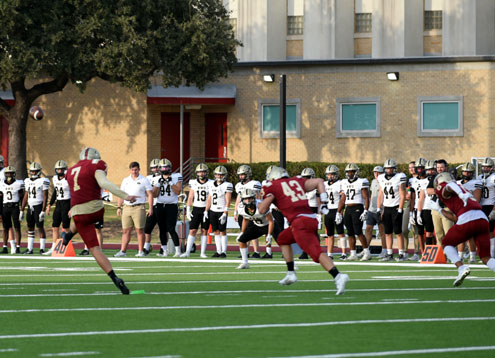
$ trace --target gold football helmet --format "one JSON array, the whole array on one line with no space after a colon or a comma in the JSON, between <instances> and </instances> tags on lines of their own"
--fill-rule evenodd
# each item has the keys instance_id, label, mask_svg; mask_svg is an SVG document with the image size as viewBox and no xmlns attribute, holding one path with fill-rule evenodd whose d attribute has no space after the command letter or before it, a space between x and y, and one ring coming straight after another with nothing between
<instances>
[{"instance_id":1,"label":"gold football helmet","mask_svg":"<svg viewBox=\"0 0 495 358\"><path fill-rule=\"evenodd\" d=\"M41 164L37 162L32 162L29 167L29 174L31 179L36 179L40 177L42 168Z\"/></svg>"},{"instance_id":2,"label":"gold football helmet","mask_svg":"<svg viewBox=\"0 0 495 358\"><path fill-rule=\"evenodd\" d=\"M209 174L209 170L208 166L204 163L201 163L197 165L195 169L196 176L198 180L203 180L207 178ZM199 174L202 173L204 174Z\"/></svg>"},{"instance_id":3,"label":"gold football helmet","mask_svg":"<svg viewBox=\"0 0 495 358\"><path fill-rule=\"evenodd\" d=\"M415 161L415 165L416 169L418 167L422 167L424 168L426 164L426 162L427 162L425 158L419 157L421 158L419 158Z\"/></svg>"},{"instance_id":4,"label":"gold football helmet","mask_svg":"<svg viewBox=\"0 0 495 358\"><path fill-rule=\"evenodd\" d=\"M162 174L167 175L171 174L172 169L172 165L171 161L165 158L162 158L159 162L159 169L161 173Z\"/></svg>"},{"instance_id":5,"label":"gold football helmet","mask_svg":"<svg viewBox=\"0 0 495 358\"><path fill-rule=\"evenodd\" d=\"M63 160L58 160L54 166L55 172L57 175L61 176L65 175L65 173L68 168L68 167L67 163Z\"/></svg>"},{"instance_id":6,"label":"gold football helmet","mask_svg":"<svg viewBox=\"0 0 495 358\"><path fill-rule=\"evenodd\" d=\"M480 162L480 165L482 169L482 173L485 177L491 174L493 170L493 168L495 164L493 160L491 158L487 157Z\"/></svg>"},{"instance_id":7,"label":"gold football helmet","mask_svg":"<svg viewBox=\"0 0 495 358\"><path fill-rule=\"evenodd\" d=\"M7 166L4 171L5 177L8 182L12 182L15 180L16 176L16 171L15 167L11 166Z\"/></svg>"},{"instance_id":8,"label":"gold football helmet","mask_svg":"<svg viewBox=\"0 0 495 358\"><path fill-rule=\"evenodd\" d=\"M249 179L252 175L252 171L250 166L248 165L241 165L237 170L237 174L240 181L244 183L245 182L249 180ZM240 175L245 175L244 178L241 179Z\"/></svg>"},{"instance_id":9,"label":"gold football helmet","mask_svg":"<svg viewBox=\"0 0 495 358\"><path fill-rule=\"evenodd\" d=\"M265 174L266 179L268 180L268 176L270 172L274 166L275 165L271 165L267 167Z\"/></svg>"},{"instance_id":10,"label":"gold football helmet","mask_svg":"<svg viewBox=\"0 0 495 358\"><path fill-rule=\"evenodd\" d=\"M97 149L90 147L86 147L81 151L79 159L82 160L86 160L101 159L101 157L99 152Z\"/></svg>"},{"instance_id":11,"label":"gold football helmet","mask_svg":"<svg viewBox=\"0 0 495 358\"><path fill-rule=\"evenodd\" d=\"M332 165L327 166L326 170L325 171L325 178L329 181L334 182L338 180L339 176L339 168L335 165L332 164Z\"/></svg>"},{"instance_id":12,"label":"gold football helmet","mask_svg":"<svg viewBox=\"0 0 495 358\"><path fill-rule=\"evenodd\" d=\"M347 179L352 180L358 177L359 167L354 163L350 163L346 165L345 170L345 174ZM349 174L352 173L354 174Z\"/></svg>"},{"instance_id":13,"label":"gold football helmet","mask_svg":"<svg viewBox=\"0 0 495 358\"><path fill-rule=\"evenodd\" d=\"M468 181L472 179L474 175L475 169L474 165L470 162L465 162L461 167L461 173L462 179Z\"/></svg>"},{"instance_id":14,"label":"gold football helmet","mask_svg":"<svg viewBox=\"0 0 495 358\"><path fill-rule=\"evenodd\" d=\"M223 166L217 166L214 170L214 175L217 182L223 182L226 180L228 172L227 169Z\"/></svg>"},{"instance_id":15,"label":"gold football helmet","mask_svg":"<svg viewBox=\"0 0 495 358\"><path fill-rule=\"evenodd\" d=\"M435 161L433 160L428 160L427 162L426 160L425 166L425 170L436 170L436 168Z\"/></svg>"},{"instance_id":16,"label":"gold football helmet","mask_svg":"<svg viewBox=\"0 0 495 358\"><path fill-rule=\"evenodd\" d=\"M301 173L301 176L308 179L310 178L314 178L315 177L315 173L313 169L311 168L304 168Z\"/></svg>"}]
</instances>

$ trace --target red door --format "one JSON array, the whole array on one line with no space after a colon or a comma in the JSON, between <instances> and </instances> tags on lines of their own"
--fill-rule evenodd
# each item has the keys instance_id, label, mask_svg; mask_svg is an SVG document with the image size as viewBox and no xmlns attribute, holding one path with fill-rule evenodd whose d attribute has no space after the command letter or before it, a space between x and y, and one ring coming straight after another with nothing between
<instances>
[{"instance_id":1,"label":"red door","mask_svg":"<svg viewBox=\"0 0 495 358\"><path fill-rule=\"evenodd\" d=\"M205 156L207 162L227 162L227 113L207 113L205 116Z\"/></svg>"},{"instance_id":2,"label":"red door","mask_svg":"<svg viewBox=\"0 0 495 358\"><path fill-rule=\"evenodd\" d=\"M172 163L173 171L180 167L180 113L161 113L161 158L168 158ZM190 113L184 113L183 144L183 160L184 162L189 159L190 155Z\"/></svg>"}]
</instances>

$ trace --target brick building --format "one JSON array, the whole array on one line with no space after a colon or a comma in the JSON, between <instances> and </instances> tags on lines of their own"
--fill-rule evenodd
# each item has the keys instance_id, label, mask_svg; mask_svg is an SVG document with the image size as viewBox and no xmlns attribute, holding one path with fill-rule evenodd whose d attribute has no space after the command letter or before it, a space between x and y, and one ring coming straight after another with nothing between
<instances>
[{"instance_id":1,"label":"brick building","mask_svg":"<svg viewBox=\"0 0 495 358\"><path fill-rule=\"evenodd\" d=\"M38 102L45 110L47 116L41 122L29 121L27 159L41 161L49 174L58 158L73 163L83 146L96 146L110 166L109 177L118 182L128 174L127 164L136 159L145 167L153 157L168 157L176 169L179 165L180 105L184 112L183 140L184 144L184 160L233 160L237 162L277 161L279 157L279 75L287 74L287 161L358 162L381 162L389 156L402 163L423 156L430 159L442 157L450 161L459 162L482 156L494 155L495 80L495 1L480 0L225 0L236 35L244 45L236 50L239 62L231 76L200 91L195 88L162 88L157 78L147 93L139 93L101 81L92 81L84 94L69 85L63 92L40 98ZM2 127L2 152L5 156L5 123ZM13 100L8 92L0 92L2 98Z\"/></svg>"}]
</instances>

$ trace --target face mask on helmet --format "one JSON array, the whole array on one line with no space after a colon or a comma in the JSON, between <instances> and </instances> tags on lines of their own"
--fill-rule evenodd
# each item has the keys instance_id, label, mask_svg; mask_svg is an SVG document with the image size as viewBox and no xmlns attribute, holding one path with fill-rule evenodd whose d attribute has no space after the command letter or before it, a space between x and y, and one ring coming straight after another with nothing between
<instances>
[{"instance_id":1,"label":"face mask on helmet","mask_svg":"<svg viewBox=\"0 0 495 358\"><path fill-rule=\"evenodd\" d=\"M161 169L160 170L161 174L166 175L170 175L171 173L171 167L169 166L163 166L159 168Z\"/></svg>"},{"instance_id":2,"label":"face mask on helmet","mask_svg":"<svg viewBox=\"0 0 495 358\"><path fill-rule=\"evenodd\" d=\"M352 181L353 180L357 178L356 173L356 171L346 171L346 177L347 179Z\"/></svg>"},{"instance_id":3,"label":"face mask on helmet","mask_svg":"<svg viewBox=\"0 0 495 358\"><path fill-rule=\"evenodd\" d=\"M36 179L40 177L40 171L38 170L34 171L30 171L29 174L30 172L30 178L32 179Z\"/></svg>"},{"instance_id":4,"label":"face mask on helmet","mask_svg":"<svg viewBox=\"0 0 495 358\"><path fill-rule=\"evenodd\" d=\"M10 173L5 173L5 178L8 183L11 183L15 181L15 173L13 172L8 172Z\"/></svg>"},{"instance_id":5,"label":"face mask on helmet","mask_svg":"<svg viewBox=\"0 0 495 358\"><path fill-rule=\"evenodd\" d=\"M220 183L224 182L225 178L225 175L221 174L215 174L215 178L218 183Z\"/></svg>"},{"instance_id":6,"label":"face mask on helmet","mask_svg":"<svg viewBox=\"0 0 495 358\"><path fill-rule=\"evenodd\" d=\"M483 174L487 175L491 173L493 168L494 167L488 166L483 166L481 167L482 169Z\"/></svg>"},{"instance_id":7,"label":"face mask on helmet","mask_svg":"<svg viewBox=\"0 0 495 358\"><path fill-rule=\"evenodd\" d=\"M257 200L253 197L242 198L242 203L243 203L245 207L252 211L254 211L256 207L255 201Z\"/></svg>"},{"instance_id":8,"label":"face mask on helmet","mask_svg":"<svg viewBox=\"0 0 495 358\"><path fill-rule=\"evenodd\" d=\"M156 166L152 166L154 167L150 167L150 170L153 175L157 174L158 172L158 167Z\"/></svg>"},{"instance_id":9,"label":"face mask on helmet","mask_svg":"<svg viewBox=\"0 0 495 358\"><path fill-rule=\"evenodd\" d=\"M474 173L469 171L463 171L461 174L463 180L468 181L472 180L474 175Z\"/></svg>"},{"instance_id":10,"label":"face mask on helmet","mask_svg":"<svg viewBox=\"0 0 495 358\"><path fill-rule=\"evenodd\" d=\"M247 174L243 173L238 175L239 180L241 183L245 183L248 179L248 178Z\"/></svg>"},{"instance_id":11,"label":"face mask on helmet","mask_svg":"<svg viewBox=\"0 0 495 358\"><path fill-rule=\"evenodd\" d=\"M196 174L197 179L203 181L206 179L207 179L207 172L205 171L197 171Z\"/></svg>"},{"instance_id":12,"label":"face mask on helmet","mask_svg":"<svg viewBox=\"0 0 495 358\"><path fill-rule=\"evenodd\" d=\"M391 179L396 173L396 169L392 167L389 167L384 169L385 173L385 177L388 179Z\"/></svg>"},{"instance_id":13,"label":"face mask on helmet","mask_svg":"<svg viewBox=\"0 0 495 358\"><path fill-rule=\"evenodd\" d=\"M64 177L66 172L66 169L64 168L57 168L56 170L55 168L56 175L60 178Z\"/></svg>"},{"instance_id":14,"label":"face mask on helmet","mask_svg":"<svg viewBox=\"0 0 495 358\"><path fill-rule=\"evenodd\" d=\"M421 166L417 166L419 167L415 167L415 173L419 176L424 176L425 174L425 168Z\"/></svg>"}]
</instances>

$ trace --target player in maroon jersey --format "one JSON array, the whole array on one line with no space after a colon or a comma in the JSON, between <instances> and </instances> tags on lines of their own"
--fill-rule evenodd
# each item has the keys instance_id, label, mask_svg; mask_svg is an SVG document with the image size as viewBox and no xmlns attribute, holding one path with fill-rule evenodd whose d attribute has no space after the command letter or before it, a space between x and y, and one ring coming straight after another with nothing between
<instances>
[{"instance_id":1,"label":"player in maroon jersey","mask_svg":"<svg viewBox=\"0 0 495 358\"><path fill-rule=\"evenodd\" d=\"M85 147L80 154L80 162L67 170L67 180L69 184L71 197L71 213L75 226L75 231L72 226L70 231L62 234L66 246L76 232L80 233L81 237L91 253L99 265L108 275L123 294L130 294L129 290L122 279L118 278L114 272L111 263L102 251L98 241L94 224L99 221L103 221L104 207L101 197L101 188L106 189L115 195L126 200L133 202L137 198L134 196L130 196L108 180L106 176L107 166L105 162L101 160L100 154L95 148Z\"/></svg>"},{"instance_id":2,"label":"player in maroon jersey","mask_svg":"<svg viewBox=\"0 0 495 358\"><path fill-rule=\"evenodd\" d=\"M493 271L495 271L495 259L490 257L490 231L488 219L484 213L480 204L474 199L470 193L461 186L457 184L454 177L448 172L444 172L437 175L434 180L434 189L437 196L450 210L450 212L442 209L437 201L433 201L430 205L431 209L439 212L455 224L447 233L442 241L442 245L445 253L450 260L458 269L458 276L454 282L454 286L460 286L464 280L470 273L469 267L460 260L456 247L459 244L474 238L481 261Z\"/></svg>"},{"instance_id":3,"label":"player in maroon jersey","mask_svg":"<svg viewBox=\"0 0 495 358\"><path fill-rule=\"evenodd\" d=\"M336 295L344 294L346 284L349 279L348 275L339 272L332 260L320 246L318 234L318 219L309 206L305 193L317 189L321 203L320 212L324 215L328 213L328 196L325 190L323 179L319 178L308 179L301 177L294 177L290 178L285 169L274 166L267 176L267 181L263 187L263 200L258 207L259 213L265 213L273 202L289 222L290 226L279 234L278 241L288 268L287 276L278 283L282 285L289 285L298 281L294 269L294 262L291 244L297 242L303 251L310 255L314 262L320 263L322 267L332 275L335 280L337 290Z\"/></svg>"}]
</instances>

